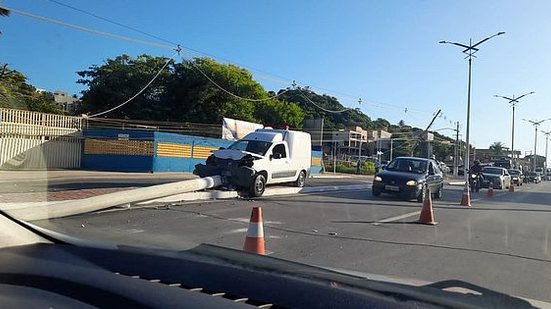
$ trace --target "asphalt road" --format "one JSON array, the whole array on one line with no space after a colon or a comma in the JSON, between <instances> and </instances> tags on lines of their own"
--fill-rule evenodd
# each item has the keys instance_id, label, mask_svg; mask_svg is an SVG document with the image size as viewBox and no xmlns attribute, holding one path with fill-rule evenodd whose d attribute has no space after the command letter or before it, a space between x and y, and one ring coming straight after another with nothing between
<instances>
[{"instance_id":1,"label":"asphalt road","mask_svg":"<svg viewBox=\"0 0 551 309\"><path fill-rule=\"evenodd\" d=\"M421 205L413 201L403 201L386 196L375 198L365 191L346 191L317 194L272 197L255 200L236 199L143 208L118 209L35 223L48 228L86 239L103 240L132 245L142 245L178 249L185 249L199 243L207 243L242 249L252 205L263 208L267 250L273 256L310 264L382 275L431 281L458 279L509 294L551 302L551 252L549 236L551 225L551 181L536 185L526 185L511 193L497 190L496 198L486 198L486 190L474 195L471 208L457 206L462 194L461 187L447 187L442 200L434 201L434 212L438 226L416 225Z\"/></svg>"}]
</instances>

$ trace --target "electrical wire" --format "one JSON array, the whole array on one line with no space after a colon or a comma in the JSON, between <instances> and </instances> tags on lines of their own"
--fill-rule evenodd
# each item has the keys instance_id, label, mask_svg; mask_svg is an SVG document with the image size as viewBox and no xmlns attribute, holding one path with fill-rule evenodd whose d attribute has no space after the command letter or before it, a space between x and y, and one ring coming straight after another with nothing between
<instances>
[{"instance_id":1,"label":"electrical wire","mask_svg":"<svg viewBox=\"0 0 551 309\"><path fill-rule=\"evenodd\" d=\"M204 72L192 61L194 60L190 60L189 63L198 71L208 80L219 89L229 95L238 99L251 102L262 102L275 99L276 98L289 91L291 89L289 88L276 94L276 95L261 99L251 99L243 97L233 93L230 91L221 86L217 83Z\"/></svg>"},{"instance_id":2,"label":"electrical wire","mask_svg":"<svg viewBox=\"0 0 551 309\"><path fill-rule=\"evenodd\" d=\"M88 116L88 118L96 117L102 115L109 113L125 105L130 102L148 88L157 78L161 73L168 65L178 53L176 53L166 61L162 67L150 81L139 91L133 96L124 102L112 108L105 111L101 112Z\"/></svg>"},{"instance_id":3,"label":"electrical wire","mask_svg":"<svg viewBox=\"0 0 551 309\"><path fill-rule=\"evenodd\" d=\"M97 30L73 24L65 22L50 18L37 15L23 11L15 9L0 6L1 8L9 10L14 13L19 15L33 18L39 20L56 24L60 25L77 30L99 35L104 36L115 39L131 42L133 43L151 46L166 49L174 49L174 47L167 45L154 42L146 41L132 38L125 36Z\"/></svg>"},{"instance_id":4,"label":"electrical wire","mask_svg":"<svg viewBox=\"0 0 551 309\"><path fill-rule=\"evenodd\" d=\"M196 53L200 55L207 56L216 59L220 59L230 63L234 63L236 62L219 57L188 47L182 45L156 35L151 34L130 26L121 23L98 15L94 13L72 6L56 0L47 0L58 5L68 8L104 21L136 32L162 41L171 44L181 46L185 49ZM405 113L411 112L428 114L431 112L417 110L392 104L384 103L368 99L367 101L373 105L380 108L392 108L405 111ZM256 71L273 76L278 78L268 78L264 77L264 79L275 81L285 84L290 84L291 80L287 78L260 70L255 68L239 64L237 64L252 71ZM348 94L327 89L319 87L311 87L314 89L318 89L330 94L339 94L341 98L346 97L353 100L358 98ZM234 94L230 94L235 97L240 98L240 97ZM225 92L229 94L225 89L220 89ZM216 84L217 88L221 88L220 86Z\"/></svg>"},{"instance_id":5,"label":"electrical wire","mask_svg":"<svg viewBox=\"0 0 551 309\"><path fill-rule=\"evenodd\" d=\"M86 32L135 43L139 44L152 46L167 49L174 49L174 46L141 40L84 27L45 17L19 10L2 7L9 10L17 14L60 25ZM112 24L119 26L173 45L181 46L181 45L161 37L143 31L138 29L107 18L98 15L93 13L61 2L56 0L47 0L51 2L93 17ZM288 91L288 89L271 97L263 99L248 99L235 94L225 89L205 74L202 70L192 63L192 65L214 85L227 94L239 99L254 102L268 101L277 97ZM383 103L368 99L367 102L371 102L373 106L383 108L392 108L402 110L406 113L410 112L421 113L429 113L425 111L411 109L392 104ZM352 109L350 108L340 111L333 111L325 109L307 98L308 101L320 109L330 113L341 113ZM318 87L311 87L331 93L338 93L352 99L356 99L356 97L346 94ZM188 47L183 46L184 49L195 52L202 55L206 55L214 58L223 59ZM252 70L262 72L267 74L285 79L284 77L279 76L256 69ZM281 79L274 79L279 82L286 82Z\"/></svg>"},{"instance_id":6,"label":"electrical wire","mask_svg":"<svg viewBox=\"0 0 551 309\"><path fill-rule=\"evenodd\" d=\"M147 36L164 42L176 46L179 44L165 39L161 37L148 33L136 28L126 25L110 19L106 18L85 10L72 6L56 0L48 0L48 1L67 8L74 10L79 12L93 17L115 25L128 29Z\"/></svg>"},{"instance_id":7,"label":"electrical wire","mask_svg":"<svg viewBox=\"0 0 551 309\"><path fill-rule=\"evenodd\" d=\"M351 108L346 108L342 110L338 111L334 110L329 110L322 107L317 104L305 95L301 89L300 88L296 88L299 90L301 96L317 108L329 113L341 113L346 112L352 110Z\"/></svg>"}]
</instances>

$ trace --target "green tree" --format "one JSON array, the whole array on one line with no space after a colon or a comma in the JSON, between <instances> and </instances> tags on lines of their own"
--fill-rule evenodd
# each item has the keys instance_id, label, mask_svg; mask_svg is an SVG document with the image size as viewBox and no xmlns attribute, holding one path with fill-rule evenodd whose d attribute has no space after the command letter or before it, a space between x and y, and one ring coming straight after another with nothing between
<instances>
[{"instance_id":1,"label":"green tree","mask_svg":"<svg viewBox=\"0 0 551 309\"><path fill-rule=\"evenodd\" d=\"M127 55L122 55L112 59L107 59L104 64L100 66L94 65L83 71L76 72L81 78L76 82L88 86L88 89L82 92L82 104L79 112L95 114L114 107L126 101L140 91L157 73L167 60L163 57L154 57L147 55L143 55L133 58ZM166 83L172 69L170 64L141 95L139 95L126 105L109 113L109 118L127 118L149 120L169 120L170 110L160 101L165 92Z\"/></svg>"},{"instance_id":2,"label":"green tree","mask_svg":"<svg viewBox=\"0 0 551 309\"><path fill-rule=\"evenodd\" d=\"M492 150L493 154L496 155L501 155L505 145L502 142L498 141L496 142L495 142L489 146L489 149Z\"/></svg>"},{"instance_id":3,"label":"green tree","mask_svg":"<svg viewBox=\"0 0 551 309\"><path fill-rule=\"evenodd\" d=\"M364 128L369 128L371 123L371 119L360 111L355 109L348 109L341 104L336 98L331 96L318 94L307 88L300 88L287 91L280 95L279 99L289 102L295 102L304 112L304 118L308 119L317 118L324 118L324 130L333 130L342 129L346 127L360 126ZM286 90L281 89L280 93ZM336 112L344 110L344 112Z\"/></svg>"},{"instance_id":4,"label":"green tree","mask_svg":"<svg viewBox=\"0 0 551 309\"><path fill-rule=\"evenodd\" d=\"M106 115L112 118L126 118L146 120L209 123L220 123L224 116L241 120L299 127L304 117L301 109L294 103L271 99L269 94L258 82L254 81L251 72L237 66L221 64L209 58L197 58L177 63L171 63L145 91L128 104ZM78 82L88 86L82 97L82 112L94 114L116 106L133 96L154 76L166 61L166 58L144 55L134 58L127 55L123 55L113 59L108 59L102 66L91 66L88 70L77 73L82 77Z\"/></svg>"},{"instance_id":5,"label":"green tree","mask_svg":"<svg viewBox=\"0 0 551 309\"><path fill-rule=\"evenodd\" d=\"M41 93L37 92L35 87L27 83L25 75L13 69L9 68L7 64L0 64L0 108L4 108L21 109L34 111L60 114L64 112L54 104L53 96L49 93Z\"/></svg>"}]
</instances>

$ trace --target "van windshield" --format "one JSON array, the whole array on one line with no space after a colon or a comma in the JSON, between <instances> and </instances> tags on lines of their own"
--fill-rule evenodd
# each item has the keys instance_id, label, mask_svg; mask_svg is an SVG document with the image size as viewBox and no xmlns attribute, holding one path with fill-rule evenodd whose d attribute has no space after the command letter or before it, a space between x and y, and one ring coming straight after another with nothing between
<instances>
[{"instance_id":1,"label":"van windshield","mask_svg":"<svg viewBox=\"0 0 551 309\"><path fill-rule=\"evenodd\" d=\"M264 156L272 144L272 143L264 141L252 140L241 140L234 143L227 148L231 149L244 151Z\"/></svg>"}]
</instances>

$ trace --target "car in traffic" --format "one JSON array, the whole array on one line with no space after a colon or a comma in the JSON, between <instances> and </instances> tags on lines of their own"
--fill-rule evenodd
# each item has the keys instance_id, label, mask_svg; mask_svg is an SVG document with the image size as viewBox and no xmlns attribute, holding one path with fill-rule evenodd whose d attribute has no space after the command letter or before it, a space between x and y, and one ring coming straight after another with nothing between
<instances>
[{"instance_id":1,"label":"car in traffic","mask_svg":"<svg viewBox=\"0 0 551 309\"><path fill-rule=\"evenodd\" d=\"M519 186L523 185L524 181L525 181L525 177L521 170L515 169L509 169L508 171L511 176L511 181L513 185Z\"/></svg>"},{"instance_id":2,"label":"car in traffic","mask_svg":"<svg viewBox=\"0 0 551 309\"><path fill-rule=\"evenodd\" d=\"M511 181L511 177L507 169L500 167L487 166L482 169L482 174L483 178L482 187L489 188L490 184L492 185L492 188L499 189L508 189L510 185Z\"/></svg>"},{"instance_id":3,"label":"car in traffic","mask_svg":"<svg viewBox=\"0 0 551 309\"><path fill-rule=\"evenodd\" d=\"M415 157L398 157L393 160L380 172L375 175L372 188L372 196L379 196L383 193L395 195L407 199L415 199L419 202L423 201L425 197L425 192L424 188L428 186L433 196L438 199L442 197L443 191L443 174L439 167L437 162L431 159Z\"/></svg>"},{"instance_id":4,"label":"car in traffic","mask_svg":"<svg viewBox=\"0 0 551 309\"><path fill-rule=\"evenodd\" d=\"M536 183L536 184L541 182L541 177L539 173L535 172L527 172L526 175L526 181L529 183Z\"/></svg>"}]
</instances>

